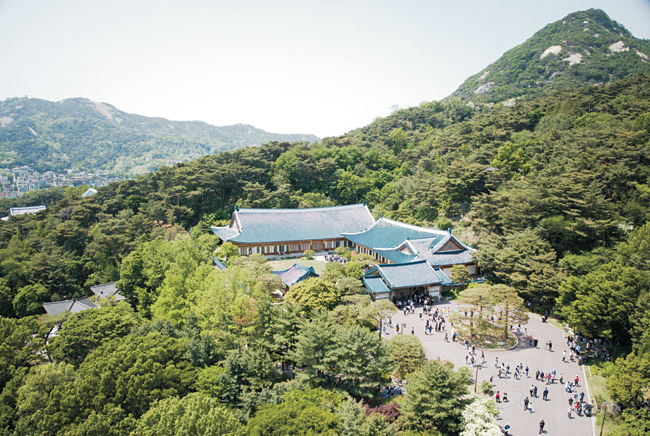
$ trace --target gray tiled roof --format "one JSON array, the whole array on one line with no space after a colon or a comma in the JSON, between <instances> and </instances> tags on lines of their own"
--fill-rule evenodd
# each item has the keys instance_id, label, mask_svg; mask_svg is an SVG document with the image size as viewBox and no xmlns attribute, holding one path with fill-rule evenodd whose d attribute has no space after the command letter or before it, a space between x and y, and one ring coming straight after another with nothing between
<instances>
[{"instance_id":1,"label":"gray tiled roof","mask_svg":"<svg viewBox=\"0 0 650 436\"><path fill-rule=\"evenodd\" d=\"M238 209L233 214L233 221L238 223L241 227L241 233L230 227L211 227L212 231L223 240L244 243L284 242L341 238L343 232L358 232L371 227L374 223L374 219L365 205L355 203L355 205L302 209Z\"/></svg>"},{"instance_id":2,"label":"gray tiled roof","mask_svg":"<svg viewBox=\"0 0 650 436\"><path fill-rule=\"evenodd\" d=\"M56 315L67 311L72 313L76 313L96 307L96 306L89 297L86 297L81 299L76 299L54 302L49 302L43 303L43 307L48 314L52 315Z\"/></svg>"},{"instance_id":3,"label":"gray tiled roof","mask_svg":"<svg viewBox=\"0 0 650 436\"><path fill-rule=\"evenodd\" d=\"M289 287L309 277L318 277L318 275L315 271L313 267L305 267L296 263L288 269L280 271L272 271L273 274L279 275L285 286Z\"/></svg>"},{"instance_id":4,"label":"gray tiled roof","mask_svg":"<svg viewBox=\"0 0 650 436\"><path fill-rule=\"evenodd\" d=\"M126 298L119 294L116 286L116 282L111 282L113 283L108 283L99 285L91 286L90 289L97 297L101 298L105 298L110 296L114 296L117 301L125 300Z\"/></svg>"},{"instance_id":5,"label":"gray tiled roof","mask_svg":"<svg viewBox=\"0 0 650 436\"><path fill-rule=\"evenodd\" d=\"M454 236L449 234L442 238L437 240L427 239L409 241L409 243L417 253L417 260L426 260L431 266L443 266L472 263L475 250L465 245ZM438 252L449 240L453 240L461 249L456 251Z\"/></svg>"}]
</instances>

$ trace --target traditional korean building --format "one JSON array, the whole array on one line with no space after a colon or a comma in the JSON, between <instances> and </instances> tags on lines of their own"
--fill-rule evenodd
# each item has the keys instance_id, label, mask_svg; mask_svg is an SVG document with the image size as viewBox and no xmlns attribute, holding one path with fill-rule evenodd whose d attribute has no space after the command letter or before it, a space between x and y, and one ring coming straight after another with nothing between
<instances>
[{"instance_id":1,"label":"traditional korean building","mask_svg":"<svg viewBox=\"0 0 650 436\"><path fill-rule=\"evenodd\" d=\"M224 241L228 241L238 246L240 255L260 254L268 256L275 256L302 253L306 250L321 252L333 251L335 248L350 245L343 235L344 232L359 232L372 226L376 222L365 204L317 208L297 209L241 209L237 207L233 213L230 225L225 227L212 227L211 230Z\"/></svg>"},{"instance_id":2,"label":"traditional korean building","mask_svg":"<svg viewBox=\"0 0 650 436\"><path fill-rule=\"evenodd\" d=\"M454 236L450 230L446 231L424 228L407 224L381 217L373 226L360 232L343 234L350 241L357 252L370 255L382 263L406 263L418 261L425 261L434 268L439 268L449 276L451 267L455 265L466 265L471 276L477 274L476 265L473 260L473 254L475 250L465 245Z\"/></svg>"},{"instance_id":3,"label":"traditional korean building","mask_svg":"<svg viewBox=\"0 0 650 436\"><path fill-rule=\"evenodd\" d=\"M285 270L276 271L272 271L272 273L278 275L284 284L285 286L285 294L289 289L290 287L299 282L311 277L318 277L318 275L315 271L313 267L306 267L296 263L293 266Z\"/></svg>"},{"instance_id":4,"label":"traditional korean building","mask_svg":"<svg viewBox=\"0 0 650 436\"><path fill-rule=\"evenodd\" d=\"M327 252L343 246L351 247L355 251L373 256L381 264L367 272L362 280L373 298L400 298L418 292L439 298L443 286L451 285L451 268L455 265L465 265L472 276L477 276L477 268L472 256L475 250L462 243L449 231L425 228L407 224L381 217L376 222L365 204L305 209L235 209L230 225L225 227L211 227L212 231L224 241L230 241L238 247L240 255L260 254L269 257L302 253L307 250L318 252ZM298 264L288 270L275 273L291 275L304 273Z\"/></svg>"},{"instance_id":5,"label":"traditional korean building","mask_svg":"<svg viewBox=\"0 0 650 436\"><path fill-rule=\"evenodd\" d=\"M86 297L79 299L73 298L72 300L68 300L53 302L48 302L41 304L46 312L51 315L57 315L64 312L76 313L97 307L95 303L88 297Z\"/></svg>"},{"instance_id":6,"label":"traditional korean building","mask_svg":"<svg viewBox=\"0 0 650 436\"><path fill-rule=\"evenodd\" d=\"M124 296L120 295L115 282L103 284L92 286L90 287L91 291L99 298L104 298L113 297L117 301L121 301L126 299Z\"/></svg>"},{"instance_id":7,"label":"traditional korean building","mask_svg":"<svg viewBox=\"0 0 650 436\"><path fill-rule=\"evenodd\" d=\"M374 300L383 299L399 300L411 297L414 293L418 293L440 299L443 287L451 284L449 277L438 268L433 268L424 260L399 264L380 264L366 272L362 280Z\"/></svg>"}]
</instances>

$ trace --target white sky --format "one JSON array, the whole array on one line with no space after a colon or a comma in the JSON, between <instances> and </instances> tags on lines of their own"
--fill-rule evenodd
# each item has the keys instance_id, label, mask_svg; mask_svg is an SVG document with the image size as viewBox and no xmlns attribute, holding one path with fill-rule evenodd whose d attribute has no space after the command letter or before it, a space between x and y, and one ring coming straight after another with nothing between
<instances>
[{"instance_id":1,"label":"white sky","mask_svg":"<svg viewBox=\"0 0 650 436\"><path fill-rule=\"evenodd\" d=\"M322 137L338 135L371 122L375 117L389 114L391 105L406 107L446 97L464 81L547 24L577 10L600 8L638 37L650 39L650 0L537 0L374 0L370 1L340 0L228 0L199 1L189 0L0 0L0 99L23 96L56 100L78 96L109 103L124 111L179 120L201 120L216 125L244 123L277 133L312 133Z\"/></svg>"}]
</instances>

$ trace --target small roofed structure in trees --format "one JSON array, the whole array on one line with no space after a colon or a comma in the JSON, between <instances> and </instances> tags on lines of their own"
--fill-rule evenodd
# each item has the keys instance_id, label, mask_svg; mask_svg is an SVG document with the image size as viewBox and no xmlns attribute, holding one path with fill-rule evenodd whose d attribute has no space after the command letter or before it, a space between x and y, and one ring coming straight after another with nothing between
<instances>
[{"instance_id":1,"label":"small roofed structure in trees","mask_svg":"<svg viewBox=\"0 0 650 436\"><path fill-rule=\"evenodd\" d=\"M92 286L90 288L94 295L99 298L103 298L114 297L116 301L126 300L124 296L120 295L115 282L108 283Z\"/></svg>"},{"instance_id":2,"label":"small roofed structure in trees","mask_svg":"<svg viewBox=\"0 0 650 436\"><path fill-rule=\"evenodd\" d=\"M315 271L313 267L306 267L296 263L286 270L272 271L272 273L278 275L284 284L285 286L285 294L290 287L299 282L308 278L313 277L318 277L318 275Z\"/></svg>"},{"instance_id":3,"label":"small roofed structure in trees","mask_svg":"<svg viewBox=\"0 0 650 436\"><path fill-rule=\"evenodd\" d=\"M97 307L97 305L92 301L90 297L85 297L80 299L74 298L70 300L43 303L43 307L46 312L51 315L57 315L65 312L76 313Z\"/></svg>"}]
</instances>

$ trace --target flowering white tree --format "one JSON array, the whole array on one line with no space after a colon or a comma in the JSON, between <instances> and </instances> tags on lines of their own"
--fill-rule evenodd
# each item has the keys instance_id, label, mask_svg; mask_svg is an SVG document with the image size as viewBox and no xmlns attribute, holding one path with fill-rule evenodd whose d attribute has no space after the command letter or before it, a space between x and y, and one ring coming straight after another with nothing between
<instances>
[{"instance_id":1,"label":"flowering white tree","mask_svg":"<svg viewBox=\"0 0 650 436\"><path fill-rule=\"evenodd\" d=\"M462 412L463 430L459 436L502 436L502 432L496 420L499 414L496 404L489 398L483 398L474 394L472 402L468 404Z\"/></svg>"}]
</instances>

